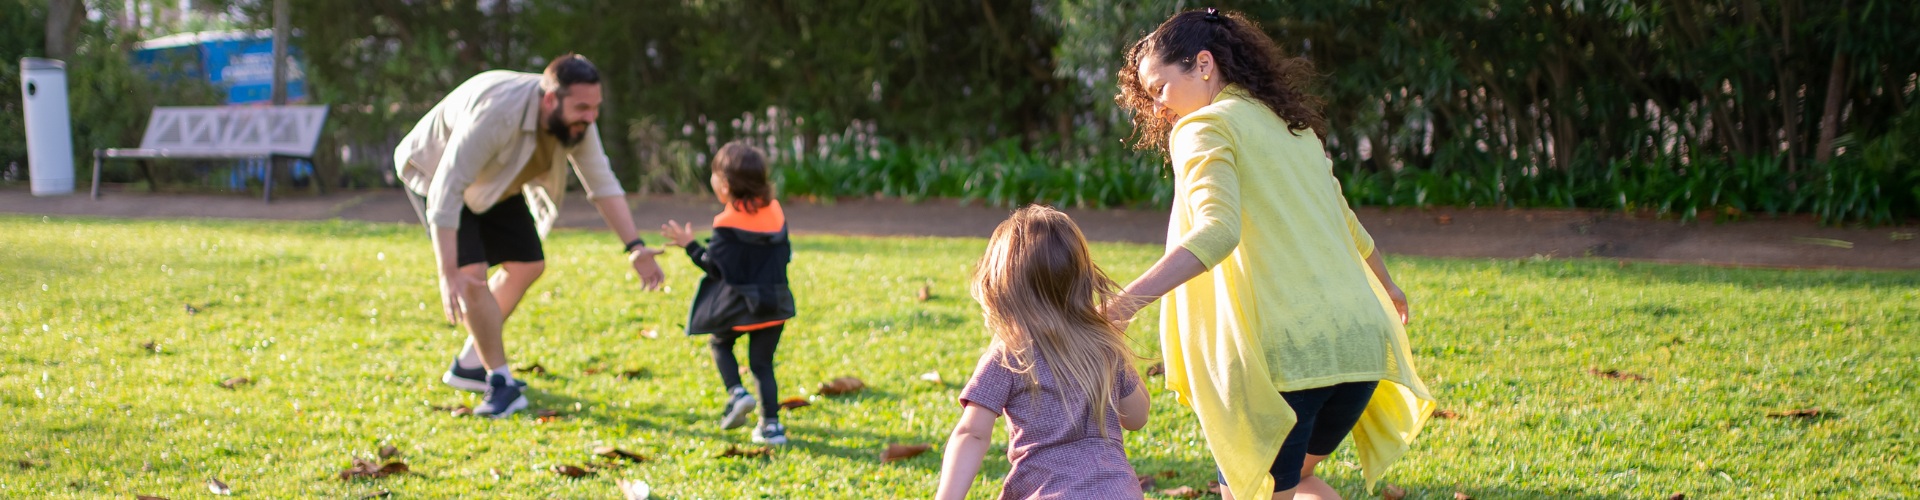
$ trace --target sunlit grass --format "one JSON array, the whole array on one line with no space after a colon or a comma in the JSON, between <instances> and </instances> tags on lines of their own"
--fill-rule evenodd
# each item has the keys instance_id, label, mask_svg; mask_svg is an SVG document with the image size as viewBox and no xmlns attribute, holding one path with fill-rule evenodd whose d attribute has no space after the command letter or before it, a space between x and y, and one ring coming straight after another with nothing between
<instances>
[{"instance_id":1,"label":"sunlit grass","mask_svg":"<svg viewBox=\"0 0 1920 500\"><path fill-rule=\"evenodd\" d=\"M810 397L814 405L785 414L794 443L767 459L715 458L729 446L750 446L746 431L722 431L713 423L720 389L703 341L679 334L697 275L681 254L664 259L673 289L665 294L640 292L611 236L598 232L558 232L548 241L549 269L508 325L509 348L519 366L540 363L552 374L529 377L534 409L558 410L564 420L457 418L432 408L477 402L436 380L463 335L440 320L425 236L418 227L353 223L142 221L0 217L0 420L10 427L0 435L0 498L205 497L204 479L217 476L241 496L260 498L349 498L384 489L401 498L615 498L613 478L644 479L660 498L916 498L928 496L938 471L938 452L886 465L876 457L885 443L941 443L958 413L954 398L987 339L963 283L983 239L798 237L792 274L801 312L785 335L778 362L784 396ZM1414 346L1425 378L1455 419L1435 420L1388 481L1412 489L1412 498L1451 498L1456 488L1477 498L1845 497L1898 498L1920 494L1920 402L1920 273L1750 270L1583 261L1393 259L1392 269L1415 302ZM1195 420L1153 380L1154 422L1127 440L1138 472L1177 471L1158 487L1203 486L1214 474ZM416 473L377 480L340 481L336 473L390 443ZM549 472L550 465L605 463L588 450L610 444L654 459L573 480ZM1100 244L1097 258L1119 279L1137 275L1158 253L1156 246ZM1005 470L1003 427L973 496L991 499ZM812 396L819 382L842 375L862 377L873 388L851 398ZM1351 498L1363 495L1345 449L1322 471ZM1134 331L1142 355L1157 356L1151 309ZM1769 418L1769 412L1818 407L1829 416L1813 419ZM1646 382L1615 381L1586 373L1613 368L1650 377ZM230 391L218 383L234 376L256 381ZM920 303L914 293L929 282L935 298ZM634 381L613 376L635 368L650 374ZM936 370L945 384L918 380Z\"/></svg>"}]
</instances>

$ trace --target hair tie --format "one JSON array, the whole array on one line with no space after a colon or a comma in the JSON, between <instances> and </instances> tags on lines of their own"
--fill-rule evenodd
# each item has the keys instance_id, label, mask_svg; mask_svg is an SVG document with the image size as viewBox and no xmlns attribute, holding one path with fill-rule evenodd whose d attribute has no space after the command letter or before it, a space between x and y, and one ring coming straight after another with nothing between
<instances>
[{"instance_id":1,"label":"hair tie","mask_svg":"<svg viewBox=\"0 0 1920 500\"><path fill-rule=\"evenodd\" d=\"M1204 18L1206 21L1218 23L1223 21L1222 17L1218 13L1218 8L1207 8L1206 13Z\"/></svg>"}]
</instances>

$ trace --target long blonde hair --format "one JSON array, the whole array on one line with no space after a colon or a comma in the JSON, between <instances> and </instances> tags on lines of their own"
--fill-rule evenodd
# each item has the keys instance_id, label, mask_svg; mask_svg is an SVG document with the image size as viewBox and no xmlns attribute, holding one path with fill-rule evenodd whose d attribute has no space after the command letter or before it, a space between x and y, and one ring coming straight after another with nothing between
<instances>
[{"instance_id":1,"label":"long blonde hair","mask_svg":"<svg viewBox=\"0 0 1920 500\"><path fill-rule=\"evenodd\" d=\"M997 227L975 271L971 287L972 297L983 306L986 322L996 342L1005 347L1001 364L1013 372L1026 374L1031 383L1035 383L1033 352L1037 349L1063 392L1084 392L1097 428L1105 434L1107 408L1118 408L1112 396L1120 369L1132 369L1129 361L1135 357L1124 333L1107 321L1097 307L1118 293L1118 287L1093 261L1081 230L1065 214L1047 207L1032 205L1020 209Z\"/></svg>"}]
</instances>

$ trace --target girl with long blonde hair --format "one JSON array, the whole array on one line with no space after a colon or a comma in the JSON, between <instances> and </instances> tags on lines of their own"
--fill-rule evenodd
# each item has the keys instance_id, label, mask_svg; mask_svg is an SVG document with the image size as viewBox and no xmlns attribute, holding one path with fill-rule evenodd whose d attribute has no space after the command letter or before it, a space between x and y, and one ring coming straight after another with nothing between
<instances>
[{"instance_id":1,"label":"girl with long blonde hair","mask_svg":"<svg viewBox=\"0 0 1920 500\"><path fill-rule=\"evenodd\" d=\"M963 499L979 470L997 419L1004 415L1010 422L1008 457L1013 466L1002 486L1001 499L1048 498L1142 498L1143 494L1125 453L1121 430L1137 431L1147 423L1150 400L1131 362L1135 357L1123 332L1100 313L1098 306L1114 297L1117 287L1093 261L1081 231L1065 214L1046 207L1028 206L1017 211L996 229L973 275L972 295L981 305L992 340L960 397L964 411L946 446L937 499Z\"/></svg>"}]
</instances>

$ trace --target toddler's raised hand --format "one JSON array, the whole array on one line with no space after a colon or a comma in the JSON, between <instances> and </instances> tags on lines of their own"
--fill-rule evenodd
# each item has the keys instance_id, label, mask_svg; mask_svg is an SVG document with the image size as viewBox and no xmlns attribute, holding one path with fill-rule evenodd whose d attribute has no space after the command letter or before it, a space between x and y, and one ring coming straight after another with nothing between
<instances>
[{"instance_id":1,"label":"toddler's raised hand","mask_svg":"<svg viewBox=\"0 0 1920 500\"><path fill-rule=\"evenodd\" d=\"M671 244L677 246L684 247L693 241L694 237L691 223L678 224L671 220L662 226L662 232L663 236L669 239Z\"/></svg>"}]
</instances>

